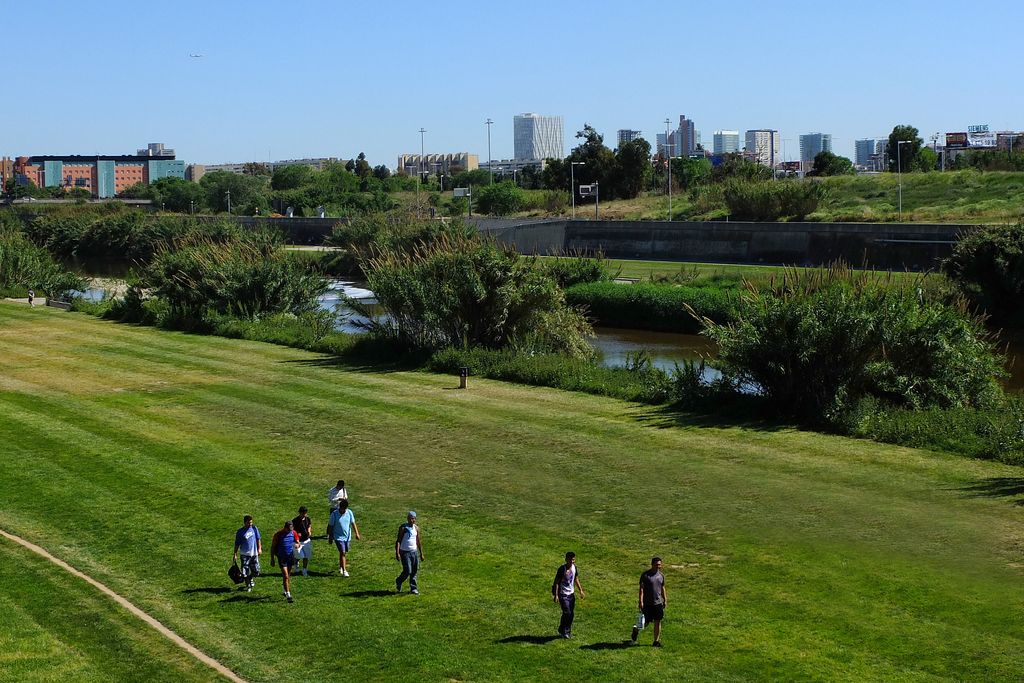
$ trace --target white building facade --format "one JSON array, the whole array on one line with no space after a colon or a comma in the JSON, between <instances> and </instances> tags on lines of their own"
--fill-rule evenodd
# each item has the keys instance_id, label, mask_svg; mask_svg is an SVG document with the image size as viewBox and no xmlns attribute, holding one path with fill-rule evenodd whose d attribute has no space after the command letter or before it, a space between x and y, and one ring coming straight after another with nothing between
<instances>
[{"instance_id":1,"label":"white building facade","mask_svg":"<svg viewBox=\"0 0 1024 683\"><path fill-rule=\"evenodd\" d=\"M561 116L546 116L530 113L514 116L514 159L543 160L549 158L564 159L564 124Z\"/></svg>"}]
</instances>

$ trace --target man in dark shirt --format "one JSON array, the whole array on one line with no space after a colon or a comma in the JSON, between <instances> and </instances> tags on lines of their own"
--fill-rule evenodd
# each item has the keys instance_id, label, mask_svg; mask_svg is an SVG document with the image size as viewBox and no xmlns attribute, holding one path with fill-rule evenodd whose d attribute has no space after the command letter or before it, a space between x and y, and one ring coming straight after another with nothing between
<instances>
[{"instance_id":1,"label":"man in dark shirt","mask_svg":"<svg viewBox=\"0 0 1024 683\"><path fill-rule=\"evenodd\" d=\"M658 557L653 557L651 561L651 568L641 575L639 585L639 608L644 616L644 625L654 624L654 647L661 647L661 624L667 602L667 597L664 585L664 577L661 571L663 561ZM641 626L639 625L633 628L631 636L632 641L636 643Z\"/></svg>"},{"instance_id":2,"label":"man in dark shirt","mask_svg":"<svg viewBox=\"0 0 1024 683\"><path fill-rule=\"evenodd\" d=\"M299 535L300 542L298 550L296 552L296 560L301 559L302 566L301 569L303 577L308 575L308 563L311 558L312 550L311 533L312 523L305 506L301 506L296 517L292 520L294 529Z\"/></svg>"}]
</instances>

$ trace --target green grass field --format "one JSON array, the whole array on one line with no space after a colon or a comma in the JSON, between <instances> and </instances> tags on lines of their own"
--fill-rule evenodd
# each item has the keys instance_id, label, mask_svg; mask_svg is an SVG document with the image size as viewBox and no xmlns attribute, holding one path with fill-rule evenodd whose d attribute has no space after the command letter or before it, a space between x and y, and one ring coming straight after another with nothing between
<instances>
[{"instance_id":1,"label":"green grass field","mask_svg":"<svg viewBox=\"0 0 1024 683\"><path fill-rule=\"evenodd\" d=\"M1024 475L1013 467L787 429L731 425L596 397L473 379L465 392L453 377L340 366L317 354L257 343L160 331L0 302L0 527L25 537L108 585L247 678L270 681L331 679L421 681L588 680L897 680L1018 680L1024 660L1021 506ZM91 590L17 547L0 542L0 668L20 680L210 679L214 678ZM254 514L266 540L300 504L308 505L322 534L326 491L338 477L347 479L363 540L351 551L351 579L336 576L337 555L319 540L310 577L294 579L295 604L285 603L269 559L252 595L234 591L225 576L234 531L247 511ZM669 602L662 650L625 645L635 612L636 580L653 553L665 558ZM420 512L426 554L419 596L388 594L399 568L392 555L395 531L409 507ZM576 550L587 599L579 602L574 641L553 640L559 615L548 594L552 575L566 550Z\"/></svg>"}]
</instances>

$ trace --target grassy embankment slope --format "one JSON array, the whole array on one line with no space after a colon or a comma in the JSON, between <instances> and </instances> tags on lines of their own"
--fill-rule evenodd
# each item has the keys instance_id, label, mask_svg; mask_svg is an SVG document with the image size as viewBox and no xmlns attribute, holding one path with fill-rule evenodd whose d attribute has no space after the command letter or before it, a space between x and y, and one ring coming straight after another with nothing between
<instances>
[{"instance_id":1,"label":"grassy embankment slope","mask_svg":"<svg viewBox=\"0 0 1024 683\"><path fill-rule=\"evenodd\" d=\"M254 680L313 680L330 676L356 680L1014 680L1020 675L1024 637L1019 494L1024 483L1020 470L984 462L790 430L722 425L601 398L478 380L462 393L449 376L342 368L315 354L255 343L158 331L0 302L0 526L36 542L120 592L231 667ZM106 663L170 665L178 656L97 597L0 542L0 637L6 662L41 659L59 667L73 651L76 679L105 680ZM245 511L254 513L266 539L301 504L309 505L322 532L325 489L340 476L348 480L364 541L354 544L351 579L336 576L336 555L319 540L311 577L294 580L295 605L283 601L277 576L262 577L252 595L234 592L224 577L233 533ZM624 646L633 617L637 576L654 552L665 558L670 602L662 651ZM409 507L420 511L427 555L418 596L387 594L398 568L391 551L396 527ZM587 599L579 602L575 640L551 641L558 615L547 590L566 549L577 551ZM59 677L36 663L19 669L31 680ZM103 629L121 634L108 648L94 636Z\"/></svg>"},{"instance_id":2,"label":"grassy embankment slope","mask_svg":"<svg viewBox=\"0 0 1024 683\"><path fill-rule=\"evenodd\" d=\"M989 223L1016 222L1024 218L1024 173L1004 172L952 171L942 173L903 173L903 221L933 223ZM848 176L808 180L825 184L829 192L816 211L807 217L806 221L873 222L899 222L898 193L899 179L895 173L874 175ZM628 200L601 200L600 215L601 219L638 220L666 220L669 201L663 191ZM700 220L719 214L724 205L704 214L690 202L688 192L674 192L671 211L675 220ZM593 203L577 205L578 218L591 219L594 214ZM519 216L543 215L542 210L523 211Z\"/></svg>"}]
</instances>

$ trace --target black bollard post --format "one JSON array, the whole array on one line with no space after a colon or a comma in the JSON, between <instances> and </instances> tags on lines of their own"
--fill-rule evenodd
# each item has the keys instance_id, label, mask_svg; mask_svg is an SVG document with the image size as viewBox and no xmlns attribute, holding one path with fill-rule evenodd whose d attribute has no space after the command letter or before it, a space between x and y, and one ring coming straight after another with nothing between
<instances>
[{"instance_id":1,"label":"black bollard post","mask_svg":"<svg viewBox=\"0 0 1024 683\"><path fill-rule=\"evenodd\" d=\"M460 382L459 389L467 389L467 380L469 372L468 367L461 367L459 372Z\"/></svg>"}]
</instances>

